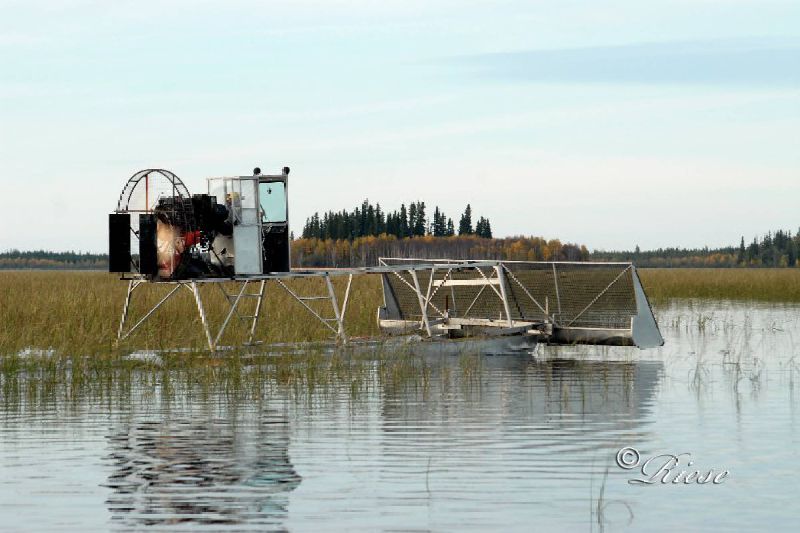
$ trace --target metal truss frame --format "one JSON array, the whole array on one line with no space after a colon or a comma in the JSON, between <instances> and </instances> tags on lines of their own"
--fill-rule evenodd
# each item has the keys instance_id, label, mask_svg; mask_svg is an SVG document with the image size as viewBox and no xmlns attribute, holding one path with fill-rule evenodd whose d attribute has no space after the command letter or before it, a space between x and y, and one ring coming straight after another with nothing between
<instances>
[{"instance_id":1,"label":"metal truss frame","mask_svg":"<svg viewBox=\"0 0 800 533\"><path fill-rule=\"evenodd\" d=\"M420 329L425 331L428 337L434 337L433 326L445 323L453 325L476 325L485 326L496 325L494 321L483 318L466 318L487 287L491 289L503 305L503 314L502 321L505 327L510 329L514 328L527 329L538 325L538 323L524 320L513 320L511 313L511 307L508 292L506 274L514 275L501 261L463 261L449 260L433 261L429 264L416 264L398 267L385 263L393 259L380 259L382 267L374 270L383 273L390 272L416 294L421 313ZM440 288L457 286L472 285L481 287L461 318L451 318L447 309L443 311L432 303L432 299ZM473 280L460 280L452 279L453 270L473 270L481 276ZM421 270L431 273L426 292L423 294L417 272ZM437 270L446 272L441 280L435 280ZM409 274L412 284L402 276L400 272ZM488 277L484 268L493 270ZM538 305L535 300L526 289L526 294ZM439 316L432 319L431 312ZM392 270L385 271L385 267Z\"/></svg>"},{"instance_id":2,"label":"metal truss frame","mask_svg":"<svg viewBox=\"0 0 800 533\"><path fill-rule=\"evenodd\" d=\"M117 343L126 339L138 329L160 308L182 288L192 293L209 350L215 352L220 345L221 340L231 321L235 317L248 323L248 333L245 345L254 343L258 324L262 311L267 282L272 280L298 302L332 332L337 342L346 343L345 315L351 291L353 275L349 273L342 303L340 307L330 273L321 273L326 285L325 295L300 295L280 278L232 279L217 279L185 280L153 283L153 285L171 285L172 289L145 313L131 326L127 327L132 302L135 292L144 284L149 284L146 280L130 279L117 333ZM207 315L201 292L199 286L215 283L230 306L219 328L212 327ZM323 316L308 304L310 300L329 300L334 317ZM240 312L242 302L249 298L256 298L254 313L248 316ZM238 288L232 293L226 292L222 282L236 283ZM251 289L255 285L255 290Z\"/></svg>"},{"instance_id":3,"label":"metal truss frame","mask_svg":"<svg viewBox=\"0 0 800 533\"><path fill-rule=\"evenodd\" d=\"M420 329L425 331L429 337L433 336L432 326L444 323L455 325L486 325L499 326L496 321L484 318L468 318L469 313L488 287L497 296L503 307L501 320L509 330L528 327L535 328L543 325L542 321L514 320L511 313L511 302L509 296L510 284L514 283L531 302L543 313L545 322L557 327L562 327L560 317L562 312L561 291L558 280L558 265L595 265L599 263L581 262L547 262L525 261L487 260L478 261L445 259L417 260L402 258L381 258L379 270L389 269L399 280L416 294L419 303L421 316ZM546 297L543 303L537 300L508 266L515 264L540 264L552 267L556 309L551 312L550 303ZM482 286L460 318L450 317L447 310L443 311L439 309L431 302L432 298L442 286L468 285ZM628 272L634 270L633 264L624 262L609 262L600 264L605 267L611 266L624 267L615 278L590 301L585 307L568 321L563 327L570 327L582 316ZM466 280L450 280L453 270L471 270L480 274L480 279ZM427 293L422 293L417 272L421 270L431 273ZM437 269L446 271L442 279L434 281ZM402 276L400 272L409 274L413 284ZM431 313L439 317L431 319ZM492 271L489 275L483 270Z\"/></svg>"},{"instance_id":4,"label":"metal truss frame","mask_svg":"<svg viewBox=\"0 0 800 533\"><path fill-rule=\"evenodd\" d=\"M267 282L272 281L300 304L330 332L337 343L348 343L345 318L354 274L379 274L394 275L416 295L420 312L419 329L432 338L442 331L433 327L441 325L445 329L469 325L493 327L507 331L535 329L547 324L558 326L561 309L561 297L555 265L571 262L552 263L556 299L556 311L551 313L549 301L539 302L506 264L537 262L488 260L476 261L448 260L417 260L380 258L378 267L308 270L228 278L208 278L153 282L142 277L123 278L129 281L117 335L117 342L123 341L141 326L182 287L192 293L209 349L213 352L217 349L233 317L249 322L247 338L244 344L253 344L264 301ZM442 287L455 287L460 285L480 286L478 293L460 317L450 317L449 309L440 309L431 301ZM171 290L132 326L127 328L131 302L134 294L143 284L172 285ZM219 328L213 329L208 319L199 286L210 283L217 284L230 306ZM545 319L536 321L513 319L510 295L511 284L515 284L543 313ZM488 287L502 303L502 311L499 319L467 316ZM285 282L290 279L308 279L322 277L325 283L323 294L301 295ZM568 328L589 309L626 273L635 268L629 263L604 263L605 266L616 265L626 267L581 311L563 326ZM335 292L332 277L346 275L347 280L341 306ZM250 315L240 314L240 306L244 300L257 297L254 313ZM328 301L333 315L329 316L309 305L309 301ZM480 276L473 279L454 279L453 271L475 271ZM225 282L239 284L233 293L225 292ZM424 289L420 281L420 270L430 276ZM442 279L435 279L437 272L445 271ZM256 291L247 290L255 285Z\"/></svg>"}]
</instances>

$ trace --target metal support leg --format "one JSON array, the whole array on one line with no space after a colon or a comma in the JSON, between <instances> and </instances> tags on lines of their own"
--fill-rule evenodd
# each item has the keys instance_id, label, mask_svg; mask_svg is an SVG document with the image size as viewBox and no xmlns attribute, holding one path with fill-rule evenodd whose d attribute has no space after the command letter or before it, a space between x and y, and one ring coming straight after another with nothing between
<instances>
[{"instance_id":1,"label":"metal support leg","mask_svg":"<svg viewBox=\"0 0 800 533\"><path fill-rule=\"evenodd\" d=\"M260 283L260 286L254 314L252 320L247 343L252 345L260 313L265 290L266 280L262 280Z\"/></svg>"},{"instance_id":2,"label":"metal support leg","mask_svg":"<svg viewBox=\"0 0 800 533\"><path fill-rule=\"evenodd\" d=\"M311 299L317 300L318 299L330 299L330 297L311 297L313 298L299 296L280 279L276 279L277 283L290 295L304 307L326 327L331 330L335 334L337 334L337 329L332 327L327 319L323 317L307 304L306 304L304 300ZM330 320L336 320L335 318Z\"/></svg>"},{"instance_id":3,"label":"metal support leg","mask_svg":"<svg viewBox=\"0 0 800 533\"><path fill-rule=\"evenodd\" d=\"M127 318L130 303L133 291L135 290L139 283L138 281L134 280L130 280L129 283L126 298L124 304L120 322L119 325L117 339L117 344L121 339L122 335Z\"/></svg>"},{"instance_id":4,"label":"metal support leg","mask_svg":"<svg viewBox=\"0 0 800 533\"><path fill-rule=\"evenodd\" d=\"M506 287L506 281L504 273L504 268L505 268L502 264L494 267L495 270L500 283L500 291L507 320L508 327L513 327L513 322L510 311L510 307L507 294Z\"/></svg>"},{"instance_id":5,"label":"metal support leg","mask_svg":"<svg viewBox=\"0 0 800 533\"><path fill-rule=\"evenodd\" d=\"M348 281L346 287L344 298L341 311L342 321L344 321L349 299L353 276L351 273L348 277Z\"/></svg>"},{"instance_id":6,"label":"metal support leg","mask_svg":"<svg viewBox=\"0 0 800 533\"><path fill-rule=\"evenodd\" d=\"M561 314L561 305L560 292L558 282L558 276L555 263L552 263L552 268L554 283L555 292L557 300L557 307L559 315Z\"/></svg>"},{"instance_id":7,"label":"metal support leg","mask_svg":"<svg viewBox=\"0 0 800 533\"><path fill-rule=\"evenodd\" d=\"M422 322L429 337L433 337L432 332L429 322L427 314L427 306L424 298L421 291L419 281L415 270L408 270L411 276L414 283L415 292L416 292L420 307L422 316Z\"/></svg>"},{"instance_id":8,"label":"metal support leg","mask_svg":"<svg viewBox=\"0 0 800 533\"><path fill-rule=\"evenodd\" d=\"M249 281L244 281L241 289L236 297L233 301L228 301L231 307L218 332L214 340L214 346L218 345L219 342L230 320L236 311L236 309L241 299L247 288Z\"/></svg>"},{"instance_id":9,"label":"metal support leg","mask_svg":"<svg viewBox=\"0 0 800 533\"><path fill-rule=\"evenodd\" d=\"M333 285L331 281L330 276L326 274L324 277L326 282L335 318L338 324L337 339L341 341L343 344L347 342L344 326L343 316L339 308Z\"/></svg>"},{"instance_id":10,"label":"metal support leg","mask_svg":"<svg viewBox=\"0 0 800 533\"><path fill-rule=\"evenodd\" d=\"M178 284L165 296L146 314L132 327L125 333L120 336L119 340L122 340L126 338L131 334L141 325L163 304L182 286Z\"/></svg>"},{"instance_id":11,"label":"metal support leg","mask_svg":"<svg viewBox=\"0 0 800 533\"><path fill-rule=\"evenodd\" d=\"M212 352L215 352L215 343L212 338L202 301L196 282L191 282L191 290L194 296L200 316L209 347Z\"/></svg>"},{"instance_id":12,"label":"metal support leg","mask_svg":"<svg viewBox=\"0 0 800 533\"><path fill-rule=\"evenodd\" d=\"M436 271L436 267L435 265L431 267L430 277L425 298L425 305L427 310L428 305L431 300L432 294L432 289Z\"/></svg>"}]
</instances>

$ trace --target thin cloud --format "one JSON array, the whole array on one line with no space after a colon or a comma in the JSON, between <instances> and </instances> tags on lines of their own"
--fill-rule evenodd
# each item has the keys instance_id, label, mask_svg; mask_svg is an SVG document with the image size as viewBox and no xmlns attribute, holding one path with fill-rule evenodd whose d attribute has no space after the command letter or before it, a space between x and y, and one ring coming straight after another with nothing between
<instances>
[{"instance_id":1,"label":"thin cloud","mask_svg":"<svg viewBox=\"0 0 800 533\"><path fill-rule=\"evenodd\" d=\"M479 77L525 82L556 83L682 84L697 84L751 86L800 86L800 44L770 40L758 41L680 42L648 43L626 45L525 51L464 56L453 60L450 64L466 68Z\"/></svg>"}]
</instances>

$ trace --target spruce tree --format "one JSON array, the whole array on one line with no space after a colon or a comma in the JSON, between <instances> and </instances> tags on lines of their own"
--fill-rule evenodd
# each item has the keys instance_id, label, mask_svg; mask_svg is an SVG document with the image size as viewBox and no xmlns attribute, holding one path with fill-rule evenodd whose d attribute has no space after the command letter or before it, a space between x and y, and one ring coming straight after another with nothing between
<instances>
[{"instance_id":1,"label":"spruce tree","mask_svg":"<svg viewBox=\"0 0 800 533\"><path fill-rule=\"evenodd\" d=\"M743 235L741 238L737 258L737 264L741 265L744 263L746 250Z\"/></svg>"},{"instance_id":2,"label":"spruce tree","mask_svg":"<svg viewBox=\"0 0 800 533\"><path fill-rule=\"evenodd\" d=\"M386 223L384 214L379 203L377 203L375 209L376 231L376 235L380 235L386 233Z\"/></svg>"},{"instance_id":3,"label":"spruce tree","mask_svg":"<svg viewBox=\"0 0 800 533\"><path fill-rule=\"evenodd\" d=\"M432 232L435 237L442 237L446 235L447 228L446 225L446 220L444 215L439 209L437 205L434 210L433 221L433 227Z\"/></svg>"},{"instance_id":4,"label":"spruce tree","mask_svg":"<svg viewBox=\"0 0 800 533\"><path fill-rule=\"evenodd\" d=\"M418 202L416 206L416 217L414 221L413 228L413 235L418 236L424 236L426 232L426 225L425 206L425 202Z\"/></svg>"},{"instance_id":5,"label":"spruce tree","mask_svg":"<svg viewBox=\"0 0 800 533\"><path fill-rule=\"evenodd\" d=\"M492 238L491 227L488 219L484 217L480 217L477 223L475 232L479 237L488 238Z\"/></svg>"},{"instance_id":6,"label":"spruce tree","mask_svg":"<svg viewBox=\"0 0 800 533\"><path fill-rule=\"evenodd\" d=\"M404 204L401 204L401 207L399 215L398 232L398 238L404 238L410 236L409 229L408 213Z\"/></svg>"},{"instance_id":7,"label":"spruce tree","mask_svg":"<svg viewBox=\"0 0 800 533\"><path fill-rule=\"evenodd\" d=\"M461 217L459 224L459 235L468 235L474 233L472 222L472 212L470 204L467 204L466 208L464 212Z\"/></svg>"}]
</instances>

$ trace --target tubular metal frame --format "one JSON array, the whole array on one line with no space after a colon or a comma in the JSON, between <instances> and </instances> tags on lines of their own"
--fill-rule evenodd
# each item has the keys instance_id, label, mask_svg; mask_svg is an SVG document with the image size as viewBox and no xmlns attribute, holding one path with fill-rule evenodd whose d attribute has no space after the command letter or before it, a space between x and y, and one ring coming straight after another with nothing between
<instances>
[{"instance_id":1,"label":"tubular metal frame","mask_svg":"<svg viewBox=\"0 0 800 533\"><path fill-rule=\"evenodd\" d=\"M557 310L552 314L548 300L542 305L504 263L535 263L550 264L552 262L436 260L422 262L406 259L381 258L377 267L340 269L300 270L290 272L228 278L204 278L191 280L151 281L138 276L123 278L129 281L118 331L117 342L125 340L176 293L182 286L190 291L195 301L209 349L216 351L231 319L235 316L241 320L250 322L246 344L253 344L262 308L267 281L273 281L299 303L326 328L330 330L335 341L343 344L348 342L345 324L346 311L350 297L353 276L357 274L383 274L394 275L416 295L420 312L419 329L430 338L435 336L433 326L441 324L494 326L507 330L533 330L548 323L555 326L569 327L597 301L625 273L635 268L631 263L600 263L605 266L614 265L627 267L579 313L566 324L560 324L557 318L561 307L561 298L556 280ZM431 301L441 287L452 287L465 284L481 286L476 297L460 318L451 318L447 309L441 310ZM129 329L125 330L134 291L145 283L175 286ZM214 335L206 314L199 285L217 283L231 307ZM522 291L544 314L544 321L515 320L512 316L508 290L512 283L520 287ZM502 304L502 312L499 320L467 317L475 303L488 286ZM309 279L322 277L325 281L326 295L300 295L284 282L290 279ZM306 303L312 300L329 300L334 317L326 317ZM332 281L332 276L348 276L341 307L337 298ZM257 298L254 315L240 315L238 308L244 298ZM473 270L481 276L473 280L453 280L452 273L456 271ZM430 279L425 290L421 287L418 271L430 272ZM242 284L235 293L227 293L221 283ZM552 263L554 268L559 264L572 264L589 265L599 263L577 262ZM258 283L258 292L247 292L249 285ZM442 279L434 280L437 271L446 271ZM410 283L401 273L409 275ZM393 266L392 261L402 263Z\"/></svg>"},{"instance_id":2,"label":"tubular metal frame","mask_svg":"<svg viewBox=\"0 0 800 533\"><path fill-rule=\"evenodd\" d=\"M257 276L250 278L233 278L205 279L153 282L154 285L174 285L174 287L151 308L132 326L126 329L134 292L142 285L150 282L140 279L130 279L117 334L117 343L126 339L143 324L176 293L183 287L192 293L210 352L216 351L231 320L234 316L243 321L249 321L248 338L243 344L254 344L257 326L261 315L267 282L273 281L304 307L326 327L331 330L337 342L346 343L345 315L350 296L353 274L349 274L341 307L338 303L330 273L322 272L307 276ZM230 307L218 329L214 330L209 322L199 287L207 284L215 284L223 294ZM280 278L306 278L308 277L323 277L326 285L326 295L301 296ZM305 302L309 300L329 300L335 317L327 318L321 315ZM246 298L257 298L254 313L250 315L242 315L239 311L240 303ZM228 293L223 286L224 281L241 285L232 293ZM248 287L252 284L258 284L257 292L248 292Z\"/></svg>"}]
</instances>

